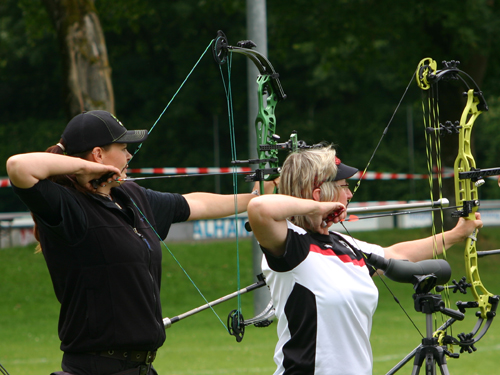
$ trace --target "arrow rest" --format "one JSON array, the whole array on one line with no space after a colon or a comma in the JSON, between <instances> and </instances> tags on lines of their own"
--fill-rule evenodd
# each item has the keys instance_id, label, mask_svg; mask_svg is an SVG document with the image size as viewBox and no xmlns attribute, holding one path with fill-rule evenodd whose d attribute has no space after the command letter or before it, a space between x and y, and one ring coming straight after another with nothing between
<instances>
[{"instance_id":1,"label":"arrow rest","mask_svg":"<svg viewBox=\"0 0 500 375\"><path fill-rule=\"evenodd\" d=\"M272 168L256 169L254 174L249 175L245 176L245 182L249 182L266 181L271 180L277 178L280 174L281 170L282 169L278 167L276 168Z\"/></svg>"},{"instance_id":2,"label":"arrow rest","mask_svg":"<svg viewBox=\"0 0 500 375\"><path fill-rule=\"evenodd\" d=\"M452 212L451 216L455 218L463 217L467 217L473 212L473 208L478 206L479 208L480 204L479 200L471 200L469 201L464 201L462 210Z\"/></svg>"}]
</instances>

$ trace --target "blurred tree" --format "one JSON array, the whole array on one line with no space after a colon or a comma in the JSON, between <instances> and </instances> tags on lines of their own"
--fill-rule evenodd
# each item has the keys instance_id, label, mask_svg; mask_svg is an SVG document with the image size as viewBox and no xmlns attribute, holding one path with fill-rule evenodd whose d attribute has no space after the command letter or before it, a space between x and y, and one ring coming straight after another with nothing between
<instances>
[{"instance_id":1,"label":"blurred tree","mask_svg":"<svg viewBox=\"0 0 500 375\"><path fill-rule=\"evenodd\" d=\"M21 124L13 124L31 117L39 119L57 118L63 110L58 91L62 85L59 64L57 44L55 44L54 32L46 13L40 3L25 9L24 5L25 1L8 0L0 2L0 81L1 123L2 127L16 127L25 134L31 133ZM27 2L32 6L34 2Z\"/></svg>"},{"instance_id":2,"label":"blurred tree","mask_svg":"<svg viewBox=\"0 0 500 375\"><path fill-rule=\"evenodd\" d=\"M111 79L111 69L109 65L105 38L94 5L94 0L42 0L46 8L57 34L59 45L59 54L61 58L63 70L63 97L68 120L83 111L101 109L114 113L115 109L113 90Z\"/></svg>"},{"instance_id":3,"label":"blurred tree","mask_svg":"<svg viewBox=\"0 0 500 375\"><path fill-rule=\"evenodd\" d=\"M278 72L288 99L277 106L278 132L285 140L294 129L308 144L324 140L338 144L339 154L347 163L364 168L421 59L428 56L438 60L461 60L463 69L474 77L485 93L486 100L496 103L500 93L500 74L495 70L500 56L496 35L500 30L497 2L490 0L436 0L431 6L418 0L399 2L388 0L340 0L327 2L318 0L268 0L268 24L269 58ZM107 43L118 117L130 128L150 128L218 30L224 30L231 44L245 38L245 0L121 0L96 0L94 13L98 15ZM2 101L0 131L9 142L2 147L5 157L13 153L42 149L56 142L64 126L63 103L55 93L63 86L56 33L44 8L33 0L3 0L0 4L0 97ZM218 67L209 56L205 56L158 124L142 150L134 160L132 167L214 166L214 135L221 139L221 166L229 166L230 152L224 142L229 136L225 94ZM415 173L427 173L419 88L413 82L371 165L371 171L409 172L408 118L412 117L415 128ZM417 181L412 189L409 181L364 181L354 200L428 199L428 181ZM232 68L232 86L238 157L246 159L246 59L235 55ZM474 130L478 166L495 166L494 152L497 142L498 117L486 113L480 117ZM173 191L214 190L212 177L149 182L147 186ZM441 87L441 122L457 119L462 107L459 86ZM500 189L482 187L483 198L499 198ZM456 138L443 138L444 146L456 144ZM225 192L233 191L229 180L222 185ZM456 151L446 149L444 154L449 155L448 166Z\"/></svg>"},{"instance_id":4,"label":"blurred tree","mask_svg":"<svg viewBox=\"0 0 500 375\"><path fill-rule=\"evenodd\" d=\"M490 84L498 81L499 73L494 69L499 57L498 39L494 38L495 33L500 31L499 11L495 1L464 1L438 0L431 6L421 1L359 0L325 2L318 0L298 0L291 3L284 0L269 2L270 50L279 53L277 65L281 67L280 73L289 79L283 81L293 107L302 109L292 114L300 134L309 137L321 137L339 144L340 157L361 168L365 166L420 60L429 56L439 61L446 60L462 61L460 68L472 76L483 90L491 90L486 97L498 94L498 86ZM395 115L392 125L370 167L371 170L402 172L408 171L406 132L407 112L400 109ZM359 201L370 199L423 199L426 188L419 188L417 196L409 196L408 184L375 182L359 191L355 199ZM461 95L464 87L444 84L440 86L440 121L459 120L464 102ZM415 115L416 134L415 147L422 155L414 162L418 173L426 172L422 121ZM442 140L444 166L452 168L458 142L453 136ZM420 91L413 83L401 108L412 109L417 114ZM443 193L448 197L454 196L452 181L448 179ZM476 137L481 137L481 126L474 129Z\"/></svg>"}]
</instances>

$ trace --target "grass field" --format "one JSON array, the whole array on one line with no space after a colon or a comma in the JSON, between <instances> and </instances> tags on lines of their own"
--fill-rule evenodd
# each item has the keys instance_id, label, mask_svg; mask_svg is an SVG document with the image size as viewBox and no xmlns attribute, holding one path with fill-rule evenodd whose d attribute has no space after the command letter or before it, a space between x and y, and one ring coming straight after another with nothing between
<instances>
[{"instance_id":1,"label":"grass field","mask_svg":"<svg viewBox=\"0 0 500 375\"><path fill-rule=\"evenodd\" d=\"M58 304L53 293L48 273L42 256L33 254L34 246L0 250L0 362L11 375L34 375L47 374L60 369L61 354L57 334ZM167 330L167 341L159 351L155 366L160 374L180 375L243 374L272 374L275 367L272 358L276 338L275 325L265 328L248 327L243 341L237 344L212 311L207 310L177 323ZM168 246L209 301L237 290L235 244L231 241L204 243L176 243ZM375 375L384 374L410 351L420 343L421 337L384 286L376 279L380 294L380 301L374 320L372 336ZM164 256L162 295L164 316L172 317L203 304L203 300L166 250ZM477 345L477 353L462 354L459 360L449 359L448 363L451 375L498 374L497 358L500 354L500 323L495 321L489 332ZM397 230L357 233L359 239L384 245L428 235L422 230ZM411 284L400 284L389 281L389 285L420 330L425 334L425 316L414 311ZM500 255L480 260L480 270L483 283L493 293L500 293L500 284L496 279ZM253 283L251 271L251 241L240 242L241 286ZM500 247L500 228L485 228L481 233L480 248L491 249ZM448 253L448 259L454 271L453 278L460 278L463 274L463 250L457 247ZM457 323L453 332L454 336L463 331L469 332L475 323L474 311L470 311L464 322ZM236 299L219 305L215 309L224 323L229 312L236 307ZM252 293L242 296L243 315L247 318L252 316ZM471 295L453 296L452 300L469 300ZM412 364L408 364L400 373L410 374Z\"/></svg>"}]
</instances>

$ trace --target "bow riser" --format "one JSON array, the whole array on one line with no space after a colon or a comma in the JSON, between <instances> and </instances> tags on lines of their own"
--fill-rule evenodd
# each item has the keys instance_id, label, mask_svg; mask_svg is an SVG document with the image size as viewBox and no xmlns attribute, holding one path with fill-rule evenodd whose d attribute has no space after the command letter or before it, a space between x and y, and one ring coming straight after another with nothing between
<instances>
[{"instance_id":1,"label":"bow riser","mask_svg":"<svg viewBox=\"0 0 500 375\"><path fill-rule=\"evenodd\" d=\"M265 176L265 180L271 180L279 177L278 166L278 149L273 147L277 145L276 130L276 124L275 109L278 102L278 99L270 83L271 77L268 75L260 75L257 80L258 88L258 102L259 106L257 116L255 122L257 142L257 149L259 161L267 160L268 161L259 163L259 169L269 168L277 172ZM263 181L261 181L261 193L263 193ZM263 145L272 147L260 147Z\"/></svg>"},{"instance_id":2,"label":"bow riser","mask_svg":"<svg viewBox=\"0 0 500 375\"><path fill-rule=\"evenodd\" d=\"M460 172L466 172L471 170L477 166L471 151L471 138L472 128L476 119L482 112L478 110L477 105L480 101L475 97L472 89L467 92L467 103L460 120L459 141L459 147L457 156L454 163L455 173L455 185L456 205L463 205L465 202L478 201L478 192L476 184L470 179L460 179ZM469 219L474 220L478 205L474 205L473 209L461 215Z\"/></svg>"},{"instance_id":3,"label":"bow riser","mask_svg":"<svg viewBox=\"0 0 500 375\"><path fill-rule=\"evenodd\" d=\"M469 206L473 208L469 212L465 212L467 220L475 220L475 213L478 208L478 193L477 184L470 179L459 179L459 173L473 170L477 167L471 150L471 135L473 126L475 121L482 112L478 108L480 101L472 88L467 93L467 102L460 119L459 148L457 157L455 161L455 192L457 201L456 205L462 205L466 202L474 202ZM464 255L465 259L465 268L467 280L471 285L471 291L480 310L481 317L485 319L492 307L489 298L493 295L483 286L478 269L478 261L476 247L476 239L469 237L466 242ZM478 233L473 233L474 238Z\"/></svg>"}]
</instances>

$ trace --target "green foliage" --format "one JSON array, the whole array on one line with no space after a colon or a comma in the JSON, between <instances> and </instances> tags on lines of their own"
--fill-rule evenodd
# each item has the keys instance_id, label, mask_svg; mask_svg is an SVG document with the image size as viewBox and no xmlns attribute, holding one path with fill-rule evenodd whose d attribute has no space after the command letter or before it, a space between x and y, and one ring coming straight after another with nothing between
<instances>
[{"instance_id":1,"label":"green foliage","mask_svg":"<svg viewBox=\"0 0 500 375\"><path fill-rule=\"evenodd\" d=\"M20 127L27 126L26 119L31 118L42 121L56 118L63 111L61 97L61 79L59 63L59 54L54 34L50 29L47 17L39 3L34 9L34 2L6 0L0 4L0 58L0 103L2 103L0 111L0 127L4 128L9 126ZM26 143L17 152L32 150L31 144ZM2 147L3 161L7 154ZM8 143L2 138L2 146ZM32 121L31 126L36 126Z\"/></svg>"},{"instance_id":2,"label":"green foliage","mask_svg":"<svg viewBox=\"0 0 500 375\"><path fill-rule=\"evenodd\" d=\"M192 2L178 1L160 2L156 1L130 2L130 8L122 7L118 11L112 2L102 1L96 2L106 34L110 63L113 68L113 78L116 100L116 112L128 127L150 129L219 29L229 29L242 40L244 35L244 16L241 11L244 7L244 1L213 1ZM231 155L228 143L229 137L227 106L219 68L213 61L210 49L156 126L154 131L134 162L134 167L212 167L218 163L224 167L230 166ZM237 150L240 158L245 158L247 139L246 133L245 76L246 61L241 57L233 66L233 90L239 93L235 100ZM166 182L151 182L144 186L159 188L167 186L169 190L184 193L196 190L214 190L213 178L177 179ZM219 160L215 161L214 140L215 135L221 144ZM223 192L229 193L233 191L230 179L224 179Z\"/></svg>"},{"instance_id":3,"label":"green foliage","mask_svg":"<svg viewBox=\"0 0 500 375\"><path fill-rule=\"evenodd\" d=\"M17 4L22 11L24 20L26 27L26 35L29 43L33 46L40 42L47 42L46 37L48 36L54 38L56 33L45 9L40 2L29 0L19 0Z\"/></svg>"},{"instance_id":4,"label":"green foliage","mask_svg":"<svg viewBox=\"0 0 500 375\"><path fill-rule=\"evenodd\" d=\"M477 78L493 113L499 93L500 74L495 70L500 58L497 34L500 30L498 9L492 2L437 0L431 6L420 1L360 0L339 1L303 0L292 1L276 0L267 3L269 58L278 72L288 99L277 106L277 132L285 140L294 129L308 144L324 140L337 144L340 156L344 161L361 169L365 167L384 129L390 121L419 61L428 55L436 60L460 60L464 69ZM124 0L119 3L109 0L96 0L95 4L106 38L115 94L117 116L131 129L150 129L200 56L220 28L225 32L231 44L246 38L245 23L246 2L242 0L200 0L194 1ZM44 126L49 134L61 134L64 124L61 75L56 38L41 2L6 0L0 4L0 102L0 130L7 127L26 128ZM219 69L209 51L161 119L131 167L206 167L216 165L214 145L215 135L220 141L220 166L229 166L230 158L227 106ZM369 170L409 173L427 173L420 98L421 92L413 81L391 125ZM235 55L232 68L232 86L238 159L248 159L246 91L246 58ZM427 199L425 182L365 182L354 198L358 201ZM478 167L496 166L496 132L498 119L494 116L483 122L483 114L474 130ZM192 179L177 179L166 182L148 182L146 186L185 193L193 190L214 190L214 178ZM0 148L3 161L12 153L43 149L57 142L56 138L23 139L20 134ZM481 192L483 199L500 198L500 192L493 183ZM231 179L223 183L222 192L232 192ZM414 135L413 146L407 140L412 131ZM241 182L241 190L250 189ZM414 147L415 159L409 154ZM442 142L455 142L454 137Z\"/></svg>"}]
</instances>

